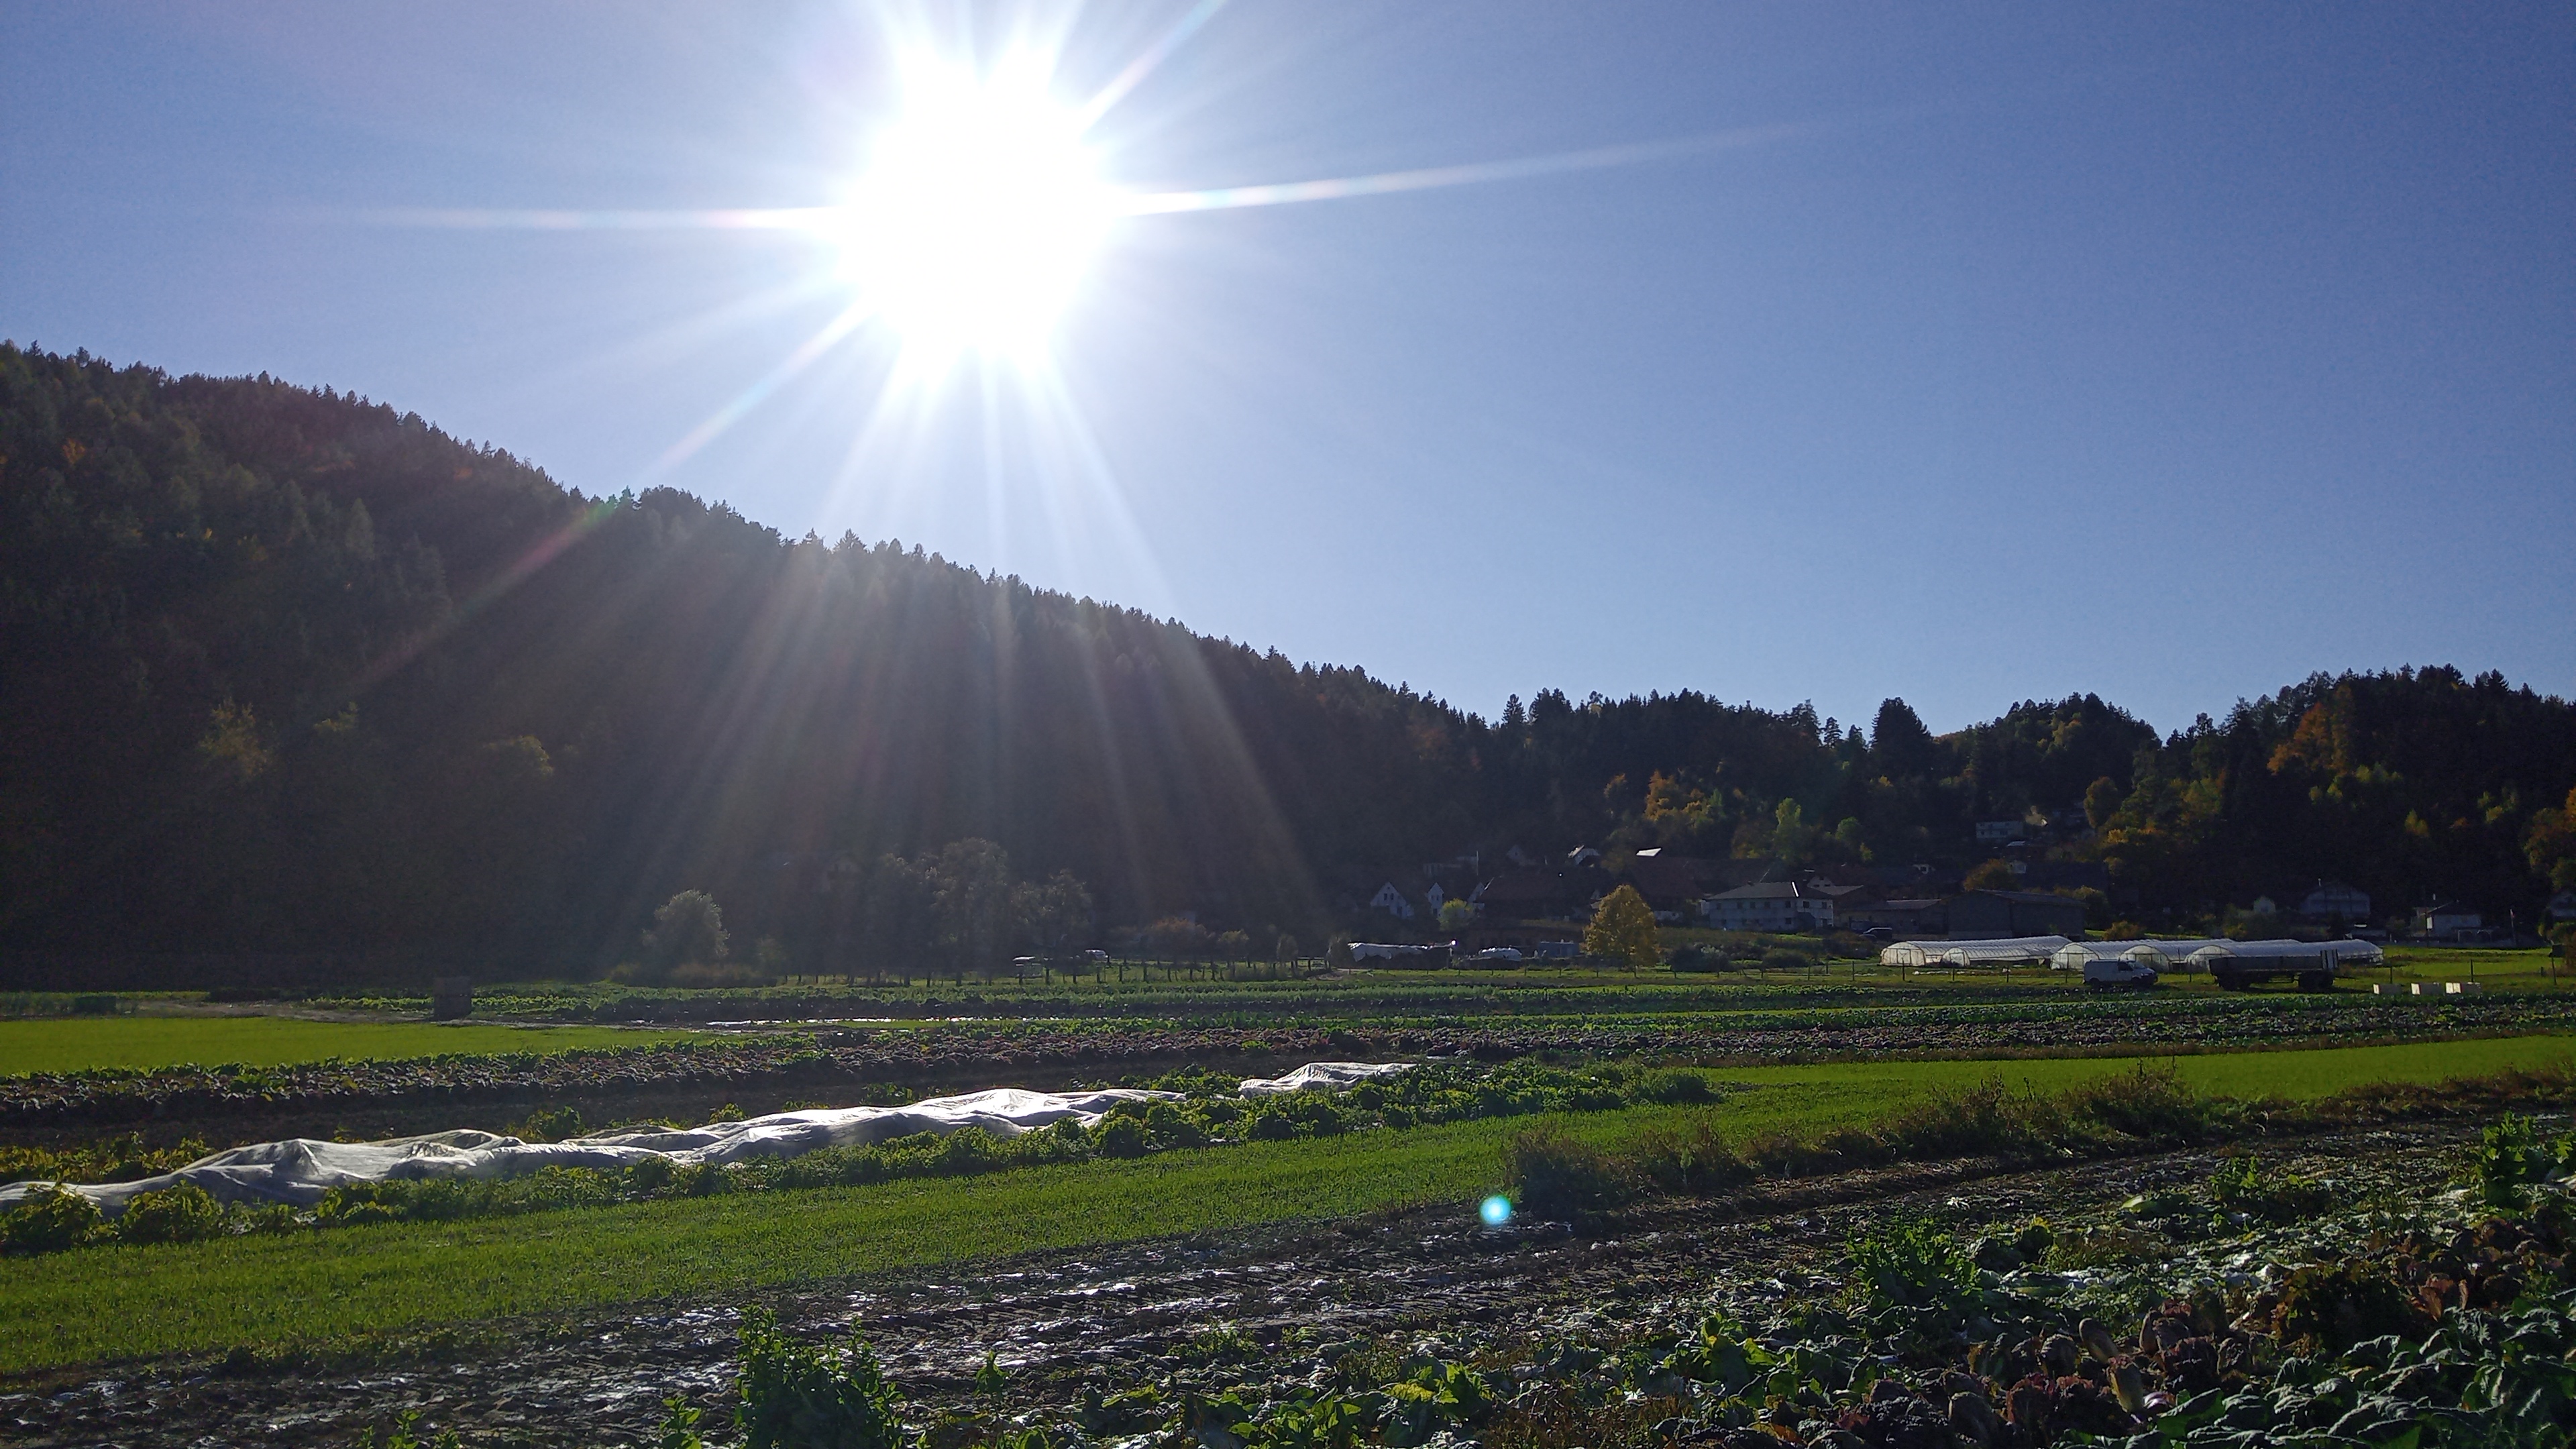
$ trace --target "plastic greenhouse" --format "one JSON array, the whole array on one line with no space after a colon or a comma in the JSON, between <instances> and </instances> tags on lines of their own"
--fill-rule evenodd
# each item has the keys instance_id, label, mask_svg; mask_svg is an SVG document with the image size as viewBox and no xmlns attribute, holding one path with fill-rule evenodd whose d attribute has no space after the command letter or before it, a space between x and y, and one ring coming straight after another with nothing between
<instances>
[{"instance_id":1,"label":"plastic greenhouse","mask_svg":"<svg viewBox=\"0 0 2576 1449\"><path fill-rule=\"evenodd\" d=\"M2050 963L2055 953L2070 944L2063 936L2042 936L1959 941L1915 941L1894 943L1881 950L1880 965L1916 970L1941 967L2009 969L2016 966L2035 966Z\"/></svg>"}]
</instances>

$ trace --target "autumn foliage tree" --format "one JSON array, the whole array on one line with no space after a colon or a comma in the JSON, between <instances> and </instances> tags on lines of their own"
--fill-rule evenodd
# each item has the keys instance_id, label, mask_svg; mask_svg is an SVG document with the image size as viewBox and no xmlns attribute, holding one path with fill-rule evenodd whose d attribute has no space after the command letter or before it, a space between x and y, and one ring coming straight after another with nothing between
<instances>
[{"instance_id":1,"label":"autumn foliage tree","mask_svg":"<svg viewBox=\"0 0 2576 1449\"><path fill-rule=\"evenodd\" d=\"M1582 938L1582 949L1588 955L1620 961L1633 970L1657 965L1660 961L1655 922L1650 908L1633 886L1622 884L1601 899Z\"/></svg>"},{"instance_id":2,"label":"autumn foliage tree","mask_svg":"<svg viewBox=\"0 0 2576 1449\"><path fill-rule=\"evenodd\" d=\"M1998 858L1984 861L1969 871L1963 880L1963 888L1972 891L1992 890L2005 891L2017 889L2019 882L2008 861Z\"/></svg>"}]
</instances>

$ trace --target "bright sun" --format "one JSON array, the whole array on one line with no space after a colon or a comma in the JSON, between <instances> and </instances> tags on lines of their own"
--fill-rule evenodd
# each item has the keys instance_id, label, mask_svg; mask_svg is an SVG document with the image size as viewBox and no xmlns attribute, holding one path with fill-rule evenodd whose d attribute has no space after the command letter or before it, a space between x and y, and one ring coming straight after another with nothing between
<instances>
[{"instance_id":1,"label":"bright sun","mask_svg":"<svg viewBox=\"0 0 2576 1449\"><path fill-rule=\"evenodd\" d=\"M1082 142L1082 120L1049 98L1043 58L1005 60L984 78L938 61L919 59L904 68L904 111L875 141L866 172L854 188L840 265L866 304L911 342L946 352L967 349L1023 354L1040 347L1074 293L1111 219L1114 199Z\"/></svg>"}]
</instances>

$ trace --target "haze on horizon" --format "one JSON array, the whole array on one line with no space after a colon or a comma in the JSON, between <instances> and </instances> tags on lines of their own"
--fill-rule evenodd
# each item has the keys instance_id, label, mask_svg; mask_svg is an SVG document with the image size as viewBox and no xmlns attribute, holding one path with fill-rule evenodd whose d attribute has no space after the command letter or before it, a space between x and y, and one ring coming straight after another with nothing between
<instances>
[{"instance_id":1,"label":"haze on horizon","mask_svg":"<svg viewBox=\"0 0 2576 1449\"><path fill-rule=\"evenodd\" d=\"M0 336L185 371L256 373L358 391L524 457L587 493L676 485L787 531L903 538L962 561L1410 684L1492 716L1508 692L1693 690L1860 720L1891 694L1948 730L2025 699L2092 690L2168 729L2319 670L2446 662L2576 694L2576 256L2576 15L2559 6L2331 11L1632 6L1612 21L1546 7L1234 4L1060 10L497 7L14 5L0 15L13 144L0 153ZM1033 57L1039 110L990 157L939 127L903 170L884 161L932 73L951 77L974 135L998 70ZM1026 134L1097 169L1098 196L1047 174L942 200L941 178L969 166L1017 177ZM890 238L776 219L889 195L951 223ZM1079 256L1022 244L1098 224Z\"/></svg>"}]
</instances>

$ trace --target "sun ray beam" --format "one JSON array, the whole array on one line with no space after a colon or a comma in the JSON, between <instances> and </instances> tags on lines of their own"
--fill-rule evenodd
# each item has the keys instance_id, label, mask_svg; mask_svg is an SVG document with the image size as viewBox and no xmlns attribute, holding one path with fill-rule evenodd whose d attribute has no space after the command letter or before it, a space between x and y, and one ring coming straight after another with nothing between
<instances>
[{"instance_id":1,"label":"sun ray beam","mask_svg":"<svg viewBox=\"0 0 2576 1449\"><path fill-rule=\"evenodd\" d=\"M1780 124L1505 160L1305 181L1202 190L1125 194L1118 203L1126 215L1155 215L1295 204L1500 182L1563 173L1625 167L1771 143L1800 135L1813 128L1795 124Z\"/></svg>"},{"instance_id":2,"label":"sun ray beam","mask_svg":"<svg viewBox=\"0 0 2576 1449\"><path fill-rule=\"evenodd\" d=\"M1160 39L1133 60L1077 113L1080 126L1086 131L1157 68L1224 6L1226 0L1201 0Z\"/></svg>"},{"instance_id":3,"label":"sun ray beam","mask_svg":"<svg viewBox=\"0 0 2576 1449\"><path fill-rule=\"evenodd\" d=\"M779 208L580 210L576 209L432 208L383 208L357 212L352 219L366 225L431 229L576 231L759 230L824 231L839 220L846 209L835 205Z\"/></svg>"},{"instance_id":4,"label":"sun ray beam","mask_svg":"<svg viewBox=\"0 0 2576 1449\"><path fill-rule=\"evenodd\" d=\"M674 444L649 466L644 476L648 479L659 476L687 459L739 421L775 391L867 321L872 312L864 302L851 304L794 350L773 369L732 398Z\"/></svg>"},{"instance_id":5,"label":"sun ray beam","mask_svg":"<svg viewBox=\"0 0 2576 1449\"><path fill-rule=\"evenodd\" d=\"M1316 202L1502 182L1565 173L1627 167L1758 146L1793 139L1822 129L1814 123L1782 123L1525 157L1292 182L1156 192L1111 192L1108 206L1116 215L1163 215ZM863 209L850 204L803 207L672 210L462 209L381 209L357 215L368 224L430 228L568 231L597 230L792 230L827 236L846 229Z\"/></svg>"}]
</instances>

